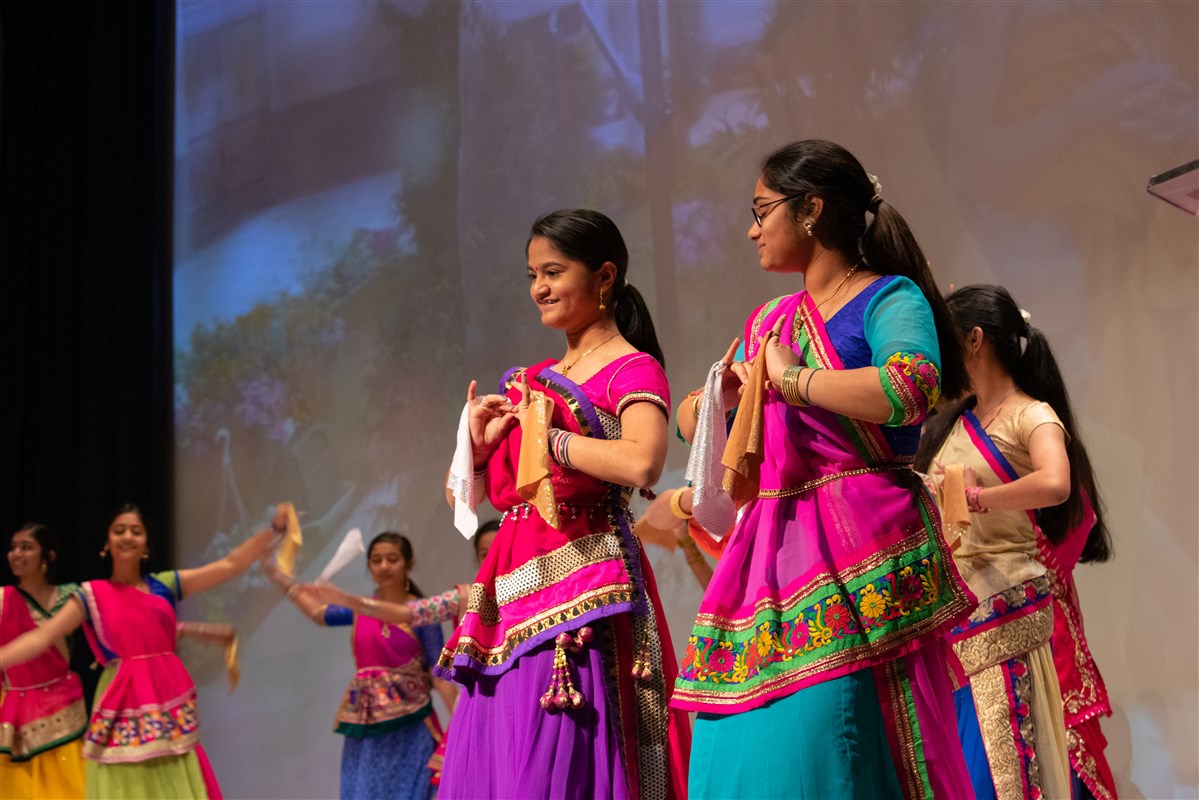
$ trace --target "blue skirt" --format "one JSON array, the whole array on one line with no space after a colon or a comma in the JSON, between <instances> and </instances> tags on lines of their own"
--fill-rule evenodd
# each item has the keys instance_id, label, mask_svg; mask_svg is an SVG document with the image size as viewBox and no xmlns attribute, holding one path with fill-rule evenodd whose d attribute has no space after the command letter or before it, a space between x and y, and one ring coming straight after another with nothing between
<instances>
[{"instance_id":1,"label":"blue skirt","mask_svg":"<svg viewBox=\"0 0 1199 800\"><path fill-rule=\"evenodd\" d=\"M340 783L340 796L342 800L428 800L432 797L431 770L426 766L435 749L435 741L424 720L420 719L391 732L379 736L360 738L346 736L343 747Z\"/></svg>"},{"instance_id":2,"label":"blue skirt","mask_svg":"<svg viewBox=\"0 0 1199 800\"><path fill-rule=\"evenodd\" d=\"M903 794L892 758L872 671L866 668L843 677L816 684L751 711L727 715L699 713L695 722L689 777L690 798L840 798L901 799Z\"/></svg>"}]
</instances>

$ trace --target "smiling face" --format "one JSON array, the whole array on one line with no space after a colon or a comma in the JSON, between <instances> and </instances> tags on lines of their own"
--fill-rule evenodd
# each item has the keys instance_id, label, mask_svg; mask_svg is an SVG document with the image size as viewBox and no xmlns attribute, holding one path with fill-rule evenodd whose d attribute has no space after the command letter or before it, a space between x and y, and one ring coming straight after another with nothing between
<instances>
[{"instance_id":1,"label":"smiling face","mask_svg":"<svg viewBox=\"0 0 1199 800\"><path fill-rule=\"evenodd\" d=\"M140 561L147 552L148 541L146 529L140 515L135 512L126 512L118 515L111 523L108 531L107 548L115 563L125 561Z\"/></svg>"},{"instance_id":2,"label":"smiling face","mask_svg":"<svg viewBox=\"0 0 1199 800\"><path fill-rule=\"evenodd\" d=\"M564 256L545 237L535 236L530 240L527 251L528 261L527 276L530 282L530 296L540 311L542 325L564 331L578 330L595 321L602 313L599 308L599 289L609 290L616 266L609 262L593 273L583 263Z\"/></svg>"},{"instance_id":3,"label":"smiling face","mask_svg":"<svg viewBox=\"0 0 1199 800\"><path fill-rule=\"evenodd\" d=\"M399 545L388 541L381 541L374 544L368 555L368 566L371 576L375 583L380 589L391 586L406 590L410 564L403 554Z\"/></svg>"},{"instance_id":4,"label":"smiling face","mask_svg":"<svg viewBox=\"0 0 1199 800\"><path fill-rule=\"evenodd\" d=\"M45 571L46 567L48 554L44 554L41 545L30 530L23 530L15 533L12 537L8 554L8 563L13 574L19 580Z\"/></svg>"},{"instance_id":5,"label":"smiling face","mask_svg":"<svg viewBox=\"0 0 1199 800\"><path fill-rule=\"evenodd\" d=\"M760 178L755 185L752 202L762 219L761 225L755 220L747 231L748 238L756 244L761 268L765 271L778 273L805 272L811 260L814 249L815 238L807 236L801 221L796 221L795 215L781 194L768 188Z\"/></svg>"}]
</instances>

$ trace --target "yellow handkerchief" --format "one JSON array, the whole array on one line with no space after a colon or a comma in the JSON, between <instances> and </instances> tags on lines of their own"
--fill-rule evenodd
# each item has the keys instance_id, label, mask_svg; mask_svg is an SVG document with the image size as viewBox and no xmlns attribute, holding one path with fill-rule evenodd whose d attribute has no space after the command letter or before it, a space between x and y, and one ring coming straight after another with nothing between
<instances>
[{"instance_id":1,"label":"yellow handkerchief","mask_svg":"<svg viewBox=\"0 0 1199 800\"><path fill-rule=\"evenodd\" d=\"M517 492L520 497L535 507L546 523L557 530L560 523L552 482L552 463L549 455L548 434L553 408L553 401L542 392L530 390L529 406L522 422L522 438L517 475Z\"/></svg>"},{"instance_id":2,"label":"yellow handkerchief","mask_svg":"<svg viewBox=\"0 0 1199 800\"><path fill-rule=\"evenodd\" d=\"M295 558L302 544L302 535L297 513L292 503L286 503L287 527L283 542L279 549L276 558L280 570L290 577L294 577Z\"/></svg>"},{"instance_id":3,"label":"yellow handkerchief","mask_svg":"<svg viewBox=\"0 0 1199 800\"><path fill-rule=\"evenodd\" d=\"M938 504L940 508L943 533L952 550L956 550L960 544L961 536L970 528L971 520L965 496L964 483L964 464L951 464L946 467L938 492Z\"/></svg>"}]
</instances>

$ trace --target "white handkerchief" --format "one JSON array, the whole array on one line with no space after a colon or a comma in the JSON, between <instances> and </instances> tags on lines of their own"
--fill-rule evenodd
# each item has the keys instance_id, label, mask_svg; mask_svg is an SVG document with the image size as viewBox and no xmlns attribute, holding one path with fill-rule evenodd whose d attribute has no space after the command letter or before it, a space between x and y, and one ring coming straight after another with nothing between
<instances>
[{"instance_id":1,"label":"white handkerchief","mask_svg":"<svg viewBox=\"0 0 1199 800\"><path fill-rule=\"evenodd\" d=\"M355 528L347 532L334 555L319 575L317 582L327 582L357 557L366 553L360 529Z\"/></svg>"},{"instance_id":2,"label":"white handkerchief","mask_svg":"<svg viewBox=\"0 0 1199 800\"><path fill-rule=\"evenodd\" d=\"M469 403L464 406L460 419L456 441L456 447L451 464L447 484L455 499L454 516L455 527L469 540L475 535L478 527L477 505L484 490L482 477L476 477L474 473L472 451L469 428Z\"/></svg>"},{"instance_id":3,"label":"white handkerchief","mask_svg":"<svg viewBox=\"0 0 1199 800\"><path fill-rule=\"evenodd\" d=\"M728 533L736 521L736 510L733 500L724 490L722 484L726 468L721 462L727 442L727 430L721 388L722 376L727 367L722 361L712 365L705 384L702 404L685 476L691 482L693 490L692 512L696 522L718 540Z\"/></svg>"}]
</instances>

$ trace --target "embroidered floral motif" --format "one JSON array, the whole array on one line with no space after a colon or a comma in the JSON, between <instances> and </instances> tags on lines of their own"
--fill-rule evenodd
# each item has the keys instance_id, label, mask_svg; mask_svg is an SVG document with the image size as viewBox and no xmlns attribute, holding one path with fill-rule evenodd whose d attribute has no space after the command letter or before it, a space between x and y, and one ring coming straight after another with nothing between
<instances>
[{"instance_id":1,"label":"embroidered floral motif","mask_svg":"<svg viewBox=\"0 0 1199 800\"><path fill-rule=\"evenodd\" d=\"M198 726L196 701L194 696L171 708L153 708L137 713L130 713L116 717L94 714L85 737L88 743L101 748L124 747L143 747L157 743L169 743L196 733Z\"/></svg>"},{"instance_id":2,"label":"embroidered floral motif","mask_svg":"<svg viewBox=\"0 0 1199 800\"><path fill-rule=\"evenodd\" d=\"M884 390L892 409L892 415L885 424L890 426L914 424L924 417L940 398L939 372L936 366L923 354L901 351L892 355L880 370Z\"/></svg>"},{"instance_id":3,"label":"embroidered floral motif","mask_svg":"<svg viewBox=\"0 0 1199 800\"><path fill-rule=\"evenodd\" d=\"M716 631L717 636L691 635L680 665L680 681L707 684L739 684L755 680L766 671L777 672L802 665L858 644L877 641L945 603L940 582L943 568L939 555L925 556L917 562L874 577L853 591L840 586L823 598L798 605L776 617L759 622L745 639L728 632Z\"/></svg>"}]
</instances>

